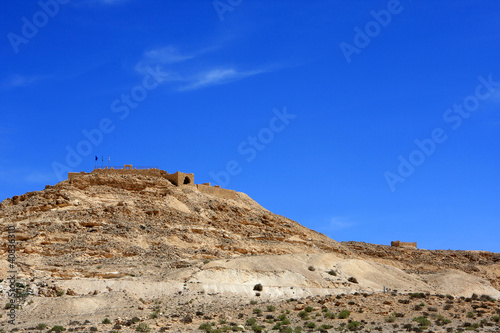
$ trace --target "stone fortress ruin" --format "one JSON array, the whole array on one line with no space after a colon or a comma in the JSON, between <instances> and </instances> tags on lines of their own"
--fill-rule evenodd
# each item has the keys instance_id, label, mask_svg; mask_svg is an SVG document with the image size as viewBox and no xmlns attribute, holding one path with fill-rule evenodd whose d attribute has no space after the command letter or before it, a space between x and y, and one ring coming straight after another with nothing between
<instances>
[{"instance_id":1,"label":"stone fortress ruin","mask_svg":"<svg viewBox=\"0 0 500 333\"><path fill-rule=\"evenodd\" d=\"M394 247L412 248L417 248L417 242L402 242L398 240L396 241L391 241L391 246Z\"/></svg>"},{"instance_id":2,"label":"stone fortress ruin","mask_svg":"<svg viewBox=\"0 0 500 333\"><path fill-rule=\"evenodd\" d=\"M172 174L154 167L143 167L135 168L130 164L125 164L123 168L117 167L113 167L95 168L92 172L88 173L83 171L81 172L68 172L68 178L70 181L75 178L87 175L95 174L132 175L143 175L164 178L170 181L173 185L180 186L189 186L194 188L203 193L213 195L223 199L237 199L237 192L233 190L224 189L217 185L213 186L209 183L197 184L194 183L194 173L184 173L178 171Z\"/></svg>"}]
</instances>

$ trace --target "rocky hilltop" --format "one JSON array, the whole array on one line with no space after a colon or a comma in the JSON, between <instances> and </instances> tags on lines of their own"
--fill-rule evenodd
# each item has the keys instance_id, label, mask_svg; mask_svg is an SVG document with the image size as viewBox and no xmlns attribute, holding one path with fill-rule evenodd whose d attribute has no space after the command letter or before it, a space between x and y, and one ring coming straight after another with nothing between
<instances>
[{"instance_id":1,"label":"rocky hilltop","mask_svg":"<svg viewBox=\"0 0 500 333\"><path fill-rule=\"evenodd\" d=\"M82 275L87 276L97 273L86 269L80 273L67 266L67 262L92 262L98 259L154 257L166 261L173 261L185 259L208 259L232 257L242 255L335 252L343 251L339 243L321 234L304 227L294 221L272 213L261 206L244 193L235 192L235 199L225 199L198 191L195 186L175 186L167 179L144 175L101 173L93 173L61 182L54 186L47 186L45 190L30 192L0 202L0 220L4 227L16 223L17 252L41 259L39 263L30 267L37 270L42 263L55 266L54 273L63 276Z\"/></svg>"},{"instance_id":2,"label":"rocky hilltop","mask_svg":"<svg viewBox=\"0 0 500 333\"><path fill-rule=\"evenodd\" d=\"M141 323L161 332L168 329L178 332L194 330L207 321L216 329L213 322L216 317L219 323L234 320L233 331L239 325L246 330L256 330L239 319L256 304L285 311L302 310L306 304L342 303L335 300L334 295L378 295L388 303L387 297L418 293L435 297L434 302L438 304L441 296L462 297L483 296L482 301L493 303L500 295L500 254L469 251L427 251L353 242L339 243L294 221L266 210L246 194L193 183L182 178L176 180L164 172L142 173L126 172L120 173L100 172L77 175L54 186L6 199L0 203L0 225L3 232L0 253L6 260L9 227L15 226L16 248L19 292L28 296L17 311L16 319L19 330L33 331L38 324L65 325L72 331L136 331ZM5 259L0 264L0 280L8 277L9 266ZM8 280L1 280L0 291L8 290ZM0 326L8 326L8 316L2 316ZM410 313L416 310L393 308ZM2 293L6 304L10 300ZM411 304L401 300L400 305ZM110 323L100 323L107 318Z\"/></svg>"}]
</instances>

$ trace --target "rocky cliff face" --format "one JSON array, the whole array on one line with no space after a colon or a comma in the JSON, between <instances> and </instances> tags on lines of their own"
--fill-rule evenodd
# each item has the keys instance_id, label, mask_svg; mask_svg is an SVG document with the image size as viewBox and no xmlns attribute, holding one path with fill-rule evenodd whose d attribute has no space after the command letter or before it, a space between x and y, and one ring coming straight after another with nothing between
<instances>
[{"instance_id":1,"label":"rocky cliff face","mask_svg":"<svg viewBox=\"0 0 500 333\"><path fill-rule=\"evenodd\" d=\"M222 199L200 192L193 186L175 186L165 179L141 175L90 174L50 186L42 191L31 192L5 200L0 205L0 222L4 230L2 252L6 252L7 226L16 224L17 251L20 256L29 255L32 262L26 266L36 270L48 265L60 274L71 275L69 263L90 263L100 259L125 258L142 260L149 257L160 258L165 262L187 259L209 259L261 254L313 253L328 252L347 253L340 244L287 218L271 213L243 193L237 193L236 200ZM83 269L87 274L94 274Z\"/></svg>"},{"instance_id":2,"label":"rocky cliff face","mask_svg":"<svg viewBox=\"0 0 500 333\"><path fill-rule=\"evenodd\" d=\"M17 280L20 293L29 295L18 312L19 327L26 332L33 332L38 324L71 326L74 331L110 332L110 326L102 321L105 317L123 332L136 332L140 325L149 325L157 331L184 332L197 329L202 322L215 319L245 324L244 311L253 317L255 305L281 307L283 312L304 310L305 304L317 305L331 302L330 307L349 306L360 322L371 322L370 329L386 324L386 316L396 311L408 314L408 320L399 324L410 325L412 318L420 315L415 305L421 303L419 299L411 304L410 292L426 293L426 303L447 306L455 296L485 295L470 302L457 300L455 318L465 318L465 311L476 310L480 305L471 302L490 302L488 313L500 312L491 299L500 297L500 272L499 254L468 251L431 251L352 242L339 243L296 222L268 211L245 194L237 192L230 200L200 192L195 186L175 186L167 179L150 175L97 173L78 176L45 189L7 199L0 203L0 259L0 291L9 289L7 253L9 227L15 224ZM341 294L359 295L346 304L340 304ZM7 315L0 319L0 332L7 326ZM7 293L1 292L0 301L8 303ZM298 314L293 316L296 325L302 325ZM276 323L262 322L270 330ZM381 293L386 287L392 294ZM444 305L445 294L451 294ZM384 309L380 310L382 298Z\"/></svg>"}]
</instances>

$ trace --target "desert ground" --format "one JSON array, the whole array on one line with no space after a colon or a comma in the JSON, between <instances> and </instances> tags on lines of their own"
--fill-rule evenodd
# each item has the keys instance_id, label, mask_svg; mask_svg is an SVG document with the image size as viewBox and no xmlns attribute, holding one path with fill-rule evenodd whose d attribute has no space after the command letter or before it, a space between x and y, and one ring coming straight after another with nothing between
<instances>
[{"instance_id":1,"label":"desert ground","mask_svg":"<svg viewBox=\"0 0 500 333\"><path fill-rule=\"evenodd\" d=\"M237 192L230 198L200 192L194 185L177 186L167 179L149 175L100 173L85 175L36 191L6 199L0 203L0 222L3 230L0 269L0 288L3 304L0 331L39 332L57 331L78 332L328 332L349 331L372 332L458 332L463 331L500 332L500 254L482 251L429 250L354 242L337 242L294 221L268 211L245 194ZM9 231L15 226L15 261L9 262ZM15 282L17 303L11 305L9 294L12 288L9 278L13 269L17 272Z\"/></svg>"}]
</instances>

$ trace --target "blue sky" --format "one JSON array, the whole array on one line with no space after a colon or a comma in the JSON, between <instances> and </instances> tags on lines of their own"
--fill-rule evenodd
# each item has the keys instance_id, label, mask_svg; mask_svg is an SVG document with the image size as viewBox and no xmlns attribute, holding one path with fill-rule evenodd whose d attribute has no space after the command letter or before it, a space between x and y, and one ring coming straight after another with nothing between
<instances>
[{"instance_id":1,"label":"blue sky","mask_svg":"<svg viewBox=\"0 0 500 333\"><path fill-rule=\"evenodd\" d=\"M0 102L0 199L56 184L69 171L92 171L95 155L111 160L111 165L157 166L170 172L181 171L194 173L196 183L211 182L246 193L273 212L286 216L340 241L351 240L390 245L390 240L417 241L420 248L486 250L500 252L500 20L500 1L456 1L449 3L430 1L239 1L44 0L7 2L0 14L1 43Z\"/></svg>"}]
</instances>

